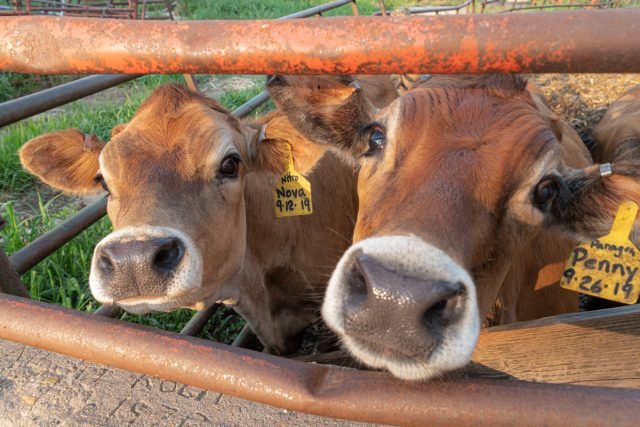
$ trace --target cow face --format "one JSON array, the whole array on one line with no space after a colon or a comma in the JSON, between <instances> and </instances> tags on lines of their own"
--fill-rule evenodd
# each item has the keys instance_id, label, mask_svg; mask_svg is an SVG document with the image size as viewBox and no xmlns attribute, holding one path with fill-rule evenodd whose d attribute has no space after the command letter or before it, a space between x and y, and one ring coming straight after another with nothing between
<instances>
[{"instance_id":1,"label":"cow face","mask_svg":"<svg viewBox=\"0 0 640 427\"><path fill-rule=\"evenodd\" d=\"M584 147L568 147L560 143L557 127L542 113L519 77L495 76L469 79L465 85L445 85L414 90L381 111L372 107L353 84L340 93L319 91L294 77L276 77L268 85L273 98L294 125L308 138L347 153L360 164L358 183L359 209L353 244L343 257L332 275L323 306L323 317L355 356L370 366L389 369L396 376L408 379L424 379L467 364L479 333L480 322L494 302L511 264L541 230L555 229L583 239L605 233L623 195L640 201L633 165L614 164L615 176L601 180L597 165L575 170L568 165L591 163Z\"/></svg>"},{"instance_id":2,"label":"cow face","mask_svg":"<svg viewBox=\"0 0 640 427\"><path fill-rule=\"evenodd\" d=\"M102 303L116 303L132 313L143 313L152 310L166 311L181 307L201 308L207 300L215 297L220 286L237 272L242 262L246 244L246 227L244 192L247 172L272 173L284 170L288 154L288 147L279 138L265 139L259 125L249 126L239 121L213 101L176 85L166 85L158 89L139 109L131 121L113 129L111 141L107 144L74 130L52 132L28 142L20 151L23 166L47 183L66 192L77 194L108 193L108 214L115 231L96 245L90 273L90 287L95 298Z\"/></svg>"}]
</instances>

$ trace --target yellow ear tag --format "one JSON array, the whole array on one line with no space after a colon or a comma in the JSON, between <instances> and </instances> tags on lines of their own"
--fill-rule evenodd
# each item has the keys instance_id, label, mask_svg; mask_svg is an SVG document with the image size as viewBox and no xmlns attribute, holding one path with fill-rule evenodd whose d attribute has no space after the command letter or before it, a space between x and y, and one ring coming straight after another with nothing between
<instances>
[{"instance_id":1,"label":"yellow ear tag","mask_svg":"<svg viewBox=\"0 0 640 427\"><path fill-rule=\"evenodd\" d=\"M313 214L311 194L311 185L309 181L295 170L291 151L289 146L288 165L284 173L280 178L274 190L275 214L277 218L284 217L306 215Z\"/></svg>"},{"instance_id":2,"label":"yellow ear tag","mask_svg":"<svg viewBox=\"0 0 640 427\"><path fill-rule=\"evenodd\" d=\"M628 304L634 304L638 299L640 292L640 250L628 239L638 211L638 204L628 201L620 205L609 234L591 242L574 248L566 266L560 284L563 288L606 299Z\"/></svg>"}]
</instances>

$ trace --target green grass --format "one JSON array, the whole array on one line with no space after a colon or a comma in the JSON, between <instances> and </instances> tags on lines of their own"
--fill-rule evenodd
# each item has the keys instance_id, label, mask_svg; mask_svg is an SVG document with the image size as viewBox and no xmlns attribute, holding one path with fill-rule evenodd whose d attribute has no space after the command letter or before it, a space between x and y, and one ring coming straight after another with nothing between
<instances>
[{"instance_id":1,"label":"green grass","mask_svg":"<svg viewBox=\"0 0 640 427\"><path fill-rule=\"evenodd\" d=\"M87 287L88 273L94 246L100 239L112 230L108 219L103 218L73 240L62 247L21 277L27 287L33 299L53 303L67 307L87 311L94 311L97 307L97 303L93 299ZM5 212L3 216L7 220L7 224L2 232L5 250L9 253L16 251L40 235L54 227L62 221L76 212L70 207L65 207L53 213L39 198L39 211L28 218L22 220L18 219L11 203L4 204Z\"/></svg>"}]
</instances>

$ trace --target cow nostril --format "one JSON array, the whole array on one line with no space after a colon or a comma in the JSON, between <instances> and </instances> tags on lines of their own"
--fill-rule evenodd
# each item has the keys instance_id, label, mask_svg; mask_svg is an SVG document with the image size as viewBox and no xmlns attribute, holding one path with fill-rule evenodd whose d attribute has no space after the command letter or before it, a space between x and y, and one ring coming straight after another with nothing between
<instances>
[{"instance_id":1,"label":"cow nostril","mask_svg":"<svg viewBox=\"0 0 640 427\"><path fill-rule=\"evenodd\" d=\"M347 309L351 308L352 309L365 302L368 296L368 289L366 281L363 275L359 269L360 268L359 263L356 262L354 267L351 271L347 285L347 288L345 292L345 300L344 302Z\"/></svg>"},{"instance_id":2,"label":"cow nostril","mask_svg":"<svg viewBox=\"0 0 640 427\"><path fill-rule=\"evenodd\" d=\"M109 273L113 272L114 268L113 262L111 260L108 256L104 255L100 255L98 259L98 266L100 270L101 271L105 273Z\"/></svg>"},{"instance_id":3,"label":"cow nostril","mask_svg":"<svg viewBox=\"0 0 640 427\"><path fill-rule=\"evenodd\" d=\"M162 273L168 273L174 271L180 262L184 254L184 246L177 238L169 238L166 242L159 246L158 250L153 260L153 264L155 269Z\"/></svg>"},{"instance_id":4,"label":"cow nostril","mask_svg":"<svg viewBox=\"0 0 640 427\"><path fill-rule=\"evenodd\" d=\"M422 320L424 327L431 333L436 333L444 327L446 327L448 323L446 314L447 300L442 300L430 307L423 313Z\"/></svg>"},{"instance_id":5,"label":"cow nostril","mask_svg":"<svg viewBox=\"0 0 640 427\"><path fill-rule=\"evenodd\" d=\"M446 326L454 319L456 308L461 297L464 293L464 285L460 283L454 284L447 284L448 290L447 295L428 307L424 312L422 316L423 323L426 328L431 331L434 331Z\"/></svg>"}]
</instances>

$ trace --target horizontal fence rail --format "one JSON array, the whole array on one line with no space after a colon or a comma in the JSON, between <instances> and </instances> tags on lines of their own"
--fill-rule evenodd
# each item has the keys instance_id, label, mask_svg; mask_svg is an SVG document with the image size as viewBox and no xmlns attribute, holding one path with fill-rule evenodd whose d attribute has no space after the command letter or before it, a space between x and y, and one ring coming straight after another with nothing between
<instances>
[{"instance_id":1,"label":"horizontal fence rail","mask_svg":"<svg viewBox=\"0 0 640 427\"><path fill-rule=\"evenodd\" d=\"M620 389L527 383L516 381L463 380L416 383L398 380L385 373L360 371L305 363L231 347L187 336L157 330L12 296L0 295L0 338L127 370L133 371L288 409L326 416L378 423L422 426L426 423L437 425L567 425L637 425L637 409L640 405L640 391Z\"/></svg>"},{"instance_id":2,"label":"horizontal fence rail","mask_svg":"<svg viewBox=\"0 0 640 427\"><path fill-rule=\"evenodd\" d=\"M342 17L319 20L195 21L166 22L101 20L88 18L16 17L4 18L0 28L0 70L30 73L60 74L91 73L161 73L346 74L527 72L640 72L640 38L632 36L640 33L640 9L576 11L547 14L540 13L411 17Z\"/></svg>"},{"instance_id":3,"label":"horizontal fence rail","mask_svg":"<svg viewBox=\"0 0 640 427\"><path fill-rule=\"evenodd\" d=\"M96 75L83 78L47 89L13 100L0 104L0 127L4 126L76 100L112 87L125 82L133 80L139 77L138 75Z\"/></svg>"}]
</instances>

